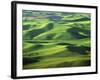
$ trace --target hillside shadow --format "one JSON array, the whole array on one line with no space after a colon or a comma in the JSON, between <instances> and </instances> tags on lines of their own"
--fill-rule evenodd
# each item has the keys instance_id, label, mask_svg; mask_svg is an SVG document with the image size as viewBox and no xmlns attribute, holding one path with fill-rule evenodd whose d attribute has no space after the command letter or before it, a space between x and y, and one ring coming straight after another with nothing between
<instances>
[{"instance_id":1,"label":"hillside shadow","mask_svg":"<svg viewBox=\"0 0 100 80\"><path fill-rule=\"evenodd\" d=\"M86 54L88 54L86 53L90 51L90 47L84 46L80 46L70 45L66 47L69 51L74 52L81 54L84 54L82 55Z\"/></svg>"},{"instance_id":2,"label":"hillside shadow","mask_svg":"<svg viewBox=\"0 0 100 80\"><path fill-rule=\"evenodd\" d=\"M80 28L72 27L74 28L67 29L66 32L69 32L72 36L73 37L77 39L81 39L90 37L90 30L85 30ZM80 34L79 32L82 32L84 34L86 35L84 35Z\"/></svg>"},{"instance_id":3,"label":"hillside shadow","mask_svg":"<svg viewBox=\"0 0 100 80\"><path fill-rule=\"evenodd\" d=\"M48 23L50 24L46 25L47 26L40 29L31 30L28 32L26 32L28 33L24 35L25 37L23 38L28 39L33 39L33 37L35 37L43 33L52 29L53 29L53 23ZM27 36L27 37L26 38L26 36Z\"/></svg>"}]
</instances>

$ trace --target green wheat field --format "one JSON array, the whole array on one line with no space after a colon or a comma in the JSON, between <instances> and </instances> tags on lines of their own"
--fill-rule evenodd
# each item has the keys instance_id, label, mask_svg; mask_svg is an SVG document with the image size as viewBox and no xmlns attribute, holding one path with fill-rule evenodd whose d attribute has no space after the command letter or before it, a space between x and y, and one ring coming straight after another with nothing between
<instances>
[{"instance_id":1,"label":"green wheat field","mask_svg":"<svg viewBox=\"0 0 100 80\"><path fill-rule=\"evenodd\" d=\"M22 20L23 32L22 30L23 36L22 34L23 38L23 69L35 69L52 68L71 67L81 67L90 66L91 64L91 42L90 38L91 22L91 15L88 13L62 12L43 11L25 10L23 10L22 15Z\"/></svg>"}]
</instances>

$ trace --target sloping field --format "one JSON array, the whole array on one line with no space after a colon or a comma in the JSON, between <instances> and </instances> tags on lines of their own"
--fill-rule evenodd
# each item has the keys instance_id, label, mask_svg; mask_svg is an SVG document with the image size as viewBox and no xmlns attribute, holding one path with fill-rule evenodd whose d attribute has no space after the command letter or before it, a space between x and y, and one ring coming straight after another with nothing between
<instances>
[{"instance_id":1,"label":"sloping field","mask_svg":"<svg viewBox=\"0 0 100 80\"><path fill-rule=\"evenodd\" d=\"M44 68L48 68L67 67L73 67L86 66L90 66L91 61L90 58L91 58L90 47L91 43L90 38L90 27L91 23L90 14L88 13L75 13L59 12L55 12L37 11L30 11L24 10L23 13L23 51L23 69L29 69Z\"/></svg>"}]
</instances>

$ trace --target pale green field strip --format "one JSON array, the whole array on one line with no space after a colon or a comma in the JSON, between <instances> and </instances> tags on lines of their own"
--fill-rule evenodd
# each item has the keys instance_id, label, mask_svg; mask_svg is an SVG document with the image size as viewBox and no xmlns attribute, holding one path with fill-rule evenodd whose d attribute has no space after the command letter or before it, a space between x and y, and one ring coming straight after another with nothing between
<instances>
[{"instance_id":1,"label":"pale green field strip","mask_svg":"<svg viewBox=\"0 0 100 80\"><path fill-rule=\"evenodd\" d=\"M34 57L45 56L49 55L56 54L59 52L61 52L67 49L65 47L67 46L56 46L52 47L48 48L49 47L41 49L40 50L32 51L28 53L24 53L24 57L25 55L28 56L29 55L30 56L31 54L31 58L33 56ZM36 54L35 55L35 53L36 53Z\"/></svg>"},{"instance_id":2,"label":"pale green field strip","mask_svg":"<svg viewBox=\"0 0 100 80\"><path fill-rule=\"evenodd\" d=\"M35 19L35 20L24 22L23 21L23 25L35 25L36 24L37 26L37 23L40 24L46 23L50 20L46 19L40 20L40 21Z\"/></svg>"}]
</instances>

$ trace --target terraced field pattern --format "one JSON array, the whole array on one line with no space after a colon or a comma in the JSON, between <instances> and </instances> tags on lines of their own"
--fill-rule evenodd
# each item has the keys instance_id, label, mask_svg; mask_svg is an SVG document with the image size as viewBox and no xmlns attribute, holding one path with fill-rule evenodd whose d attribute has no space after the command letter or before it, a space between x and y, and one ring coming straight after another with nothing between
<instances>
[{"instance_id":1,"label":"terraced field pattern","mask_svg":"<svg viewBox=\"0 0 100 80\"><path fill-rule=\"evenodd\" d=\"M71 67L81 67L90 66L91 64L91 35L91 17L90 13L64 12L43 11L26 10L23 10L22 15L22 20L23 32L22 30L23 36L22 34L23 38L23 69L35 69L52 68Z\"/></svg>"}]
</instances>

